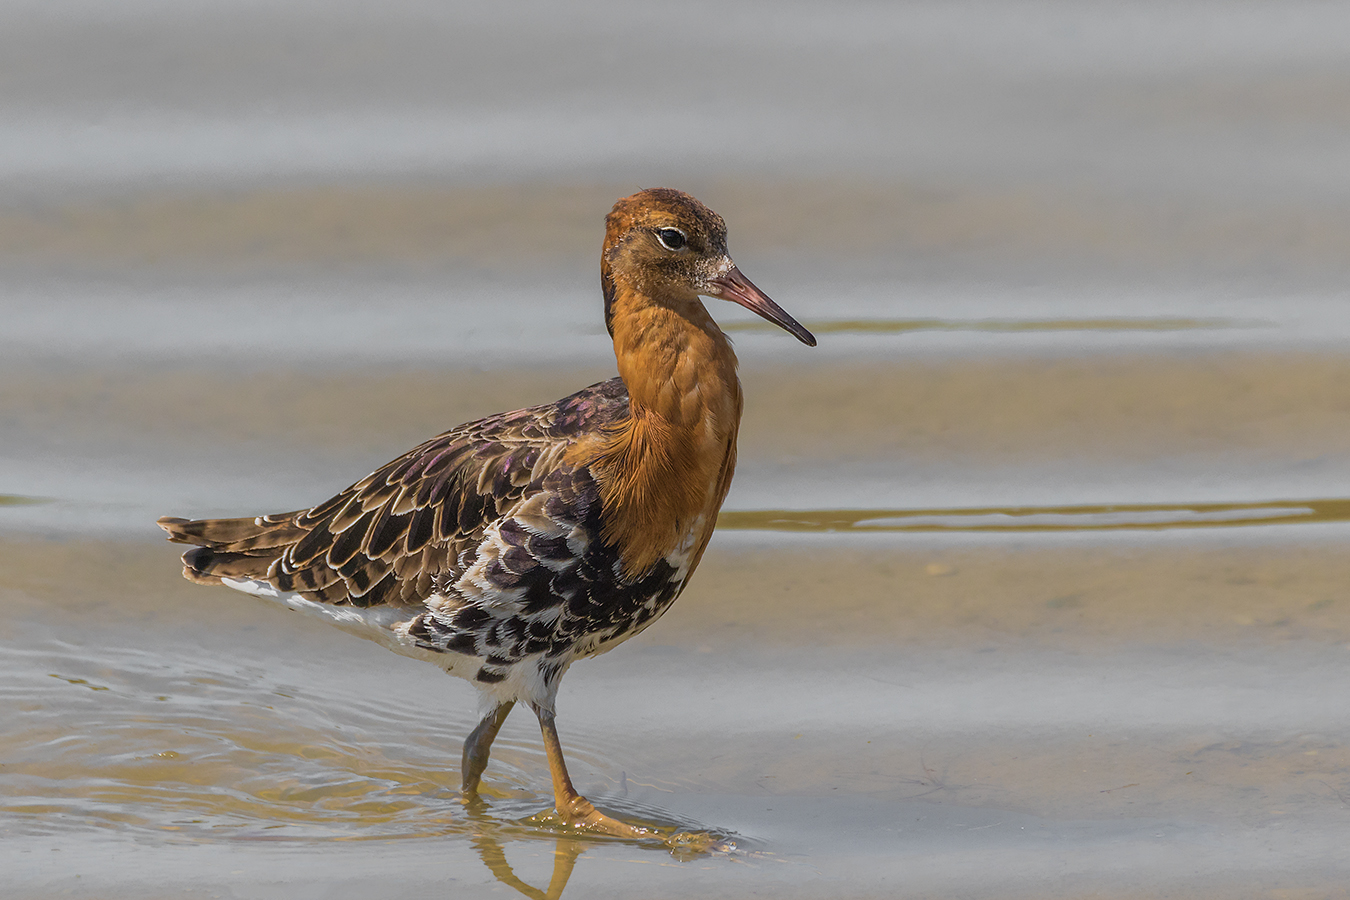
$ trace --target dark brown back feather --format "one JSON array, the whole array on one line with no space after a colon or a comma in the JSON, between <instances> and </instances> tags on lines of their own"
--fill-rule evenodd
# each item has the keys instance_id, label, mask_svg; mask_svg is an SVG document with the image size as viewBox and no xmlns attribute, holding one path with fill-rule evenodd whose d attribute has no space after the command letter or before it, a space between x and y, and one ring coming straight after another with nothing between
<instances>
[{"instance_id":1,"label":"dark brown back feather","mask_svg":"<svg viewBox=\"0 0 1350 900\"><path fill-rule=\"evenodd\" d=\"M197 583L221 583L222 577L265 581L280 591L293 591L313 600L335 604L415 606L431 594L437 581L456 574L461 559L480 544L485 530L523 497L527 489L559 464L566 450L583 438L617 426L629 415L627 392L619 378L592 386L552 404L484 418L452 429L409 451L323 503L307 510L249 518L190 520L168 517L158 520L172 541L198 546L184 554L185 577Z\"/></svg>"}]
</instances>

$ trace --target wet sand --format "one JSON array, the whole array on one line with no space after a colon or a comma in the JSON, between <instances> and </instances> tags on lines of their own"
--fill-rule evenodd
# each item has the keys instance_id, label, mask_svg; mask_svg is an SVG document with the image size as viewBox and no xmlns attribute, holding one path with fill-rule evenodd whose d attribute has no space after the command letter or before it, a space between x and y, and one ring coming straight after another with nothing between
<instances>
[{"instance_id":1,"label":"wet sand","mask_svg":"<svg viewBox=\"0 0 1350 900\"><path fill-rule=\"evenodd\" d=\"M768 360L762 346L742 344L744 390L754 399L745 416L740 443L743 461L728 506L732 509L910 509L1148 503L1165 504L1322 500L1350 494L1350 362L1326 350L1137 349L1087 356L1071 351L1078 339L1066 333L1061 349L1003 355L904 353L906 335L895 336L890 358L848 359L847 350L787 368ZM224 515L309 504L444 428L497 410L544 402L564 390L613 376L612 361L555 367L465 369L402 364L342 366L333 357L309 367L271 358L190 362L173 358L137 363L61 360L1 365L0 414L6 421L7 454L0 464L11 492L48 497L55 502L12 510L0 525L84 529L106 523L151 536L151 521L187 489L197 509ZM585 338L592 352L604 348L603 336ZM1145 346L1159 338L1144 331L1135 340Z\"/></svg>"},{"instance_id":2,"label":"wet sand","mask_svg":"<svg viewBox=\"0 0 1350 900\"><path fill-rule=\"evenodd\" d=\"M1341 542L1149 538L953 545L951 539L790 537L734 532L718 540L694 586L661 624L612 655L577 667L564 689L562 708L578 780L611 808L656 821L732 830L743 850L649 876L641 853L607 842L579 844L578 884L686 894L769 885L782 896L882 896L891 880L913 893L960 881L963 896L1140 896L1175 891L1215 897L1237 888L1329 885L1342 873L1350 767L1343 711L1350 625ZM553 841L510 820L547 804L542 751L527 722L510 722L492 766L492 814L477 823L456 802L456 742L472 723L471 690L429 669L248 598L195 590L168 577L174 551L161 545L103 541L6 539L3 552L8 732L3 747L8 854L25 897L97 883L104 895L235 881L233 868L248 860L244 884L302 876L355 897L367 867L409 866L394 882L404 887L492 882L469 851L483 832L540 868ZM155 875L107 877L107 853L152 854ZM79 860L54 869L43 854L79 849ZM374 856L362 848L382 839L396 844ZM989 883L959 873L1001 870Z\"/></svg>"},{"instance_id":3,"label":"wet sand","mask_svg":"<svg viewBox=\"0 0 1350 900\"><path fill-rule=\"evenodd\" d=\"M815 262L859 265L867 271L912 271L947 256L1011 266L1029 258L1052 259L1060 273L1141 268L1256 276L1288 266L1300 280L1343 275L1350 252L1350 216L1342 207L1320 208L1236 197L1200 205L1173 197L1118 196L1049 184L983 187L968 184L820 178L718 180L694 177L680 180L695 195L718 196L721 214L738 224L732 250L755 256L811 256ZM484 186L392 179L387 183L255 188L229 191L163 191L77 201L61 197L0 211L0 257L88 270L129 262L237 269L294 265L469 265L502 271L523 263L570 267L596 253L596 212L634 189L630 182L562 183L544 181Z\"/></svg>"},{"instance_id":4,"label":"wet sand","mask_svg":"<svg viewBox=\"0 0 1350 900\"><path fill-rule=\"evenodd\" d=\"M791 367L766 361L757 346L740 376L757 403L746 415L740 441L762 464L793 460L879 459L931 464L958 455L972 466L1080 459L1098 465L1228 451L1271 458L1340 455L1350 450L1350 361L1340 354L1293 351L1125 352L1082 358L1069 335L1060 353L915 359L899 335L887 359L804 359ZM0 414L37 433L66 432L70 440L166 440L171 437L210 443L263 441L279 450L336 445L381 454L455 424L505 407L547 402L565 388L614 376L613 360L566 368L527 366L508 370L418 366L289 365L287 360L248 360L209 366L174 360L99 365L64 359L49 368L33 366L5 370ZM606 342L598 334L591 345L599 351Z\"/></svg>"}]
</instances>

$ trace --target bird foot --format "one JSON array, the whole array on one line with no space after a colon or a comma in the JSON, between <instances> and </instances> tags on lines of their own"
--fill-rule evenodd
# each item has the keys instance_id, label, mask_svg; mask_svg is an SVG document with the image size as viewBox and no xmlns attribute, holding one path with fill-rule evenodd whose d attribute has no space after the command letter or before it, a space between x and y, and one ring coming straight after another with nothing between
<instances>
[{"instance_id":1,"label":"bird foot","mask_svg":"<svg viewBox=\"0 0 1350 900\"><path fill-rule=\"evenodd\" d=\"M577 796L557 805L556 813L569 827L588 833L628 839L642 840L661 837L655 830L630 825L601 813L585 797Z\"/></svg>"},{"instance_id":2,"label":"bird foot","mask_svg":"<svg viewBox=\"0 0 1350 900\"><path fill-rule=\"evenodd\" d=\"M665 837L663 841L669 849L672 855L678 858L687 858L715 852L734 852L737 848L735 841L728 838L719 837L706 832L679 832Z\"/></svg>"},{"instance_id":3,"label":"bird foot","mask_svg":"<svg viewBox=\"0 0 1350 900\"><path fill-rule=\"evenodd\" d=\"M554 814L571 829L591 834L630 840L655 841L665 845L673 855L679 858L690 858L712 852L731 852L737 849L733 840L705 832L684 831L671 833L655 828L635 826L601 813L586 798L578 796L555 810Z\"/></svg>"}]
</instances>

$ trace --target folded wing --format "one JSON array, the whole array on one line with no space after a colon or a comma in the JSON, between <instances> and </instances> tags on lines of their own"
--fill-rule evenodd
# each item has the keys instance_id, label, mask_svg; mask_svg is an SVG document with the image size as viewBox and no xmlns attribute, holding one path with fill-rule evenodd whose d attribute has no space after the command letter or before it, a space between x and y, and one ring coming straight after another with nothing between
<instances>
[{"instance_id":1,"label":"folded wing","mask_svg":"<svg viewBox=\"0 0 1350 900\"><path fill-rule=\"evenodd\" d=\"M322 603L367 607L381 605L415 607L435 592L437 585L456 581L490 529L557 469L565 452L577 440L612 426L628 414L627 393L621 381L615 379L589 387L558 402L471 422L430 439L313 509L250 518L190 520L167 517L158 520L172 541L198 545L184 555L184 576L197 583L221 583L225 578L254 581Z\"/></svg>"}]
</instances>

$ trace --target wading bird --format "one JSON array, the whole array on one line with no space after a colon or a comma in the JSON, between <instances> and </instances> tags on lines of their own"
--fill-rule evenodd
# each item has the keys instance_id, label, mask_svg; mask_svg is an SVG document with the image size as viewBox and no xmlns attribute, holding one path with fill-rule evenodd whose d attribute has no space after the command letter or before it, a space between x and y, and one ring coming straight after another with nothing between
<instances>
[{"instance_id":1,"label":"wading bird","mask_svg":"<svg viewBox=\"0 0 1350 900\"><path fill-rule=\"evenodd\" d=\"M601 263L605 323L612 338L620 375L552 403L480 419L436 436L312 509L240 519L159 519L171 541L197 545L183 555L185 578L200 584L221 584L307 611L472 682L483 695L485 714L464 743L462 769L464 797L475 796L494 739L516 701L526 702L539 719L552 776L557 815L576 829L627 838L652 838L655 833L605 816L575 790L568 775L554 721L558 683L573 661L604 652L648 627L678 597L704 552L732 478L742 398L733 348L700 301L700 295L736 301L814 347L815 337L741 274L728 255L723 219L687 193L652 188L618 201L608 217Z\"/></svg>"}]
</instances>

